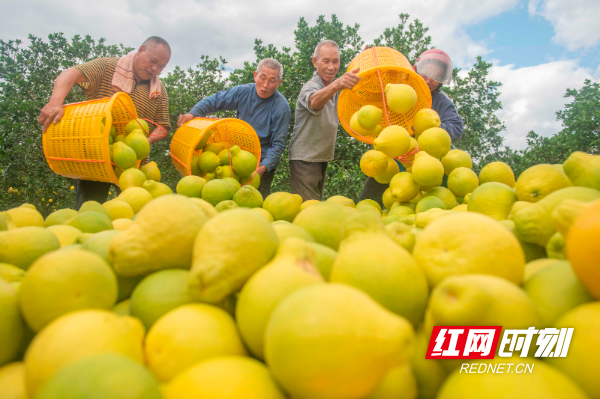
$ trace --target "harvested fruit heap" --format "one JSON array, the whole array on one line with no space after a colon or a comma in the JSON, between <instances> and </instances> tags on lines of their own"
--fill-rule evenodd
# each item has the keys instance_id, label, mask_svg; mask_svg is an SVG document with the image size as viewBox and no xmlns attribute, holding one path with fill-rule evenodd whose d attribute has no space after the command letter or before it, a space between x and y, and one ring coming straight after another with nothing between
<instances>
[{"instance_id":1,"label":"harvested fruit heap","mask_svg":"<svg viewBox=\"0 0 600 399\"><path fill-rule=\"evenodd\" d=\"M29 203L0 214L0 397L41 399L108 398L130 399L247 398L357 398L513 398L517 391L522 398L600 398L596 361L600 358L600 156L575 152L561 165L535 165L516 179L507 164L492 162L475 175L469 154L451 149L434 112L417 115L417 144L404 129L394 126L381 130L375 148L360 161L365 173L391 185L383 199L386 210L370 199L358 203L341 196L305 202L297 195L277 191L263 200L257 188L256 159L234 146L228 151L209 143L196 161L195 174L180 179L175 194L162 182L155 164L124 170L119 180L123 193L104 204L86 202L79 211L63 208L45 218ZM483 362L535 364L533 374L459 374L461 361L424 359L435 326L500 326L509 329L575 328L567 358L499 358ZM421 148L408 172L400 172L393 158L407 153L411 146ZM366 116L357 115L358 124L376 110L366 109ZM448 175L448 188L441 186L443 175Z\"/></svg>"}]
</instances>

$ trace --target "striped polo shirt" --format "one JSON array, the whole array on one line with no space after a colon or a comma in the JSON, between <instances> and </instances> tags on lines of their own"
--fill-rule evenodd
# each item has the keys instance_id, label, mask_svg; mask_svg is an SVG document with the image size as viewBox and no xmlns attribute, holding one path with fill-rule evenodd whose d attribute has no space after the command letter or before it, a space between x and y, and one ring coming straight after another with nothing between
<instances>
[{"instance_id":1,"label":"striped polo shirt","mask_svg":"<svg viewBox=\"0 0 600 399\"><path fill-rule=\"evenodd\" d=\"M85 92L87 100L91 100L113 96L115 92L112 86L112 80L119 57L102 57L74 67L89 81L87 83L77 83ZM135 82L135 78L132 89L129 94L135 106L139 117L153 121L158 124L163 126L170 127L168 108L168 95L161 81L161 96L149 99L150 81Z\"/></svg>"}]
</instances>

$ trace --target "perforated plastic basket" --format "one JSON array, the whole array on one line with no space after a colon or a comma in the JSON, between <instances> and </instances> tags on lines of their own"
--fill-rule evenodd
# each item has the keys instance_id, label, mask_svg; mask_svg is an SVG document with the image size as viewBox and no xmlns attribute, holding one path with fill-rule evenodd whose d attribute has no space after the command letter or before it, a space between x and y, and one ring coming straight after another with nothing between
<instances>
[{"instance_id":1,"label":"perforated plastic basket","mask_svg":"<svg viewBox=\"0 0 600 399\"><path fill-rule=\"evenodd\" d=\"M340 92L338 103L338 116L343 127L348 134L360 141L371 144L375 137L358 135L353 132L349 125L352 115L364 105L374 105L384 110L380 123L384 128L390 125L401 125L414 135L412 128L414 117L419 110L431 107L431 93L426 83L413 69L411 65L404 55L393 49L386 47L371 47L357 55L348 67L347 72L360 68L359 76L362 80L351 90L345 89ZM384 88L388 83L397 84L401 83L410 85L417 92L417 101L414 107L405 114L398 114L384 106Z\"/></svg>"},{"instance_id":2,"label":"perforated plastic basket","mask_svg":"<svg viewBox=\"0 0 600 399\"><path fill-rule=\"evenodd\" d=\"M229 143L229 147L236 145L242 149L253 153L259 163L261 156L261 148L259 139L255 131L247 122L234 118L225 118L221 119L213 118L195 118L182 126L176 131L171 141L170 150L170 155L174 165L181 175L186 176L191 175L191 169L193 156L202 154L202 150L194 150L202 140L204 144L216 142Z\"/></svg>"},{"instance_id":3,"label":"perforated plastic basket","mask_svg":"<svg viewBox=\"0 0 600 399\"><path fill-rule=\"evenodd\" d=\"M138 116L129 94L120 91L111 97L64 105L64 117L56 124L51 124L43 136L43 143L44 153L49 166L56 173L63 176L78 179L105 182L111 182L118 185L118 179L115 173L110 159L109 138L111 125L115 128L117 135L126 133L125 127L128 122ZM105 129L101 131L101 119L105 117ZM135 166L139 167L140 161Z\"/></svg>"}]
</instances>

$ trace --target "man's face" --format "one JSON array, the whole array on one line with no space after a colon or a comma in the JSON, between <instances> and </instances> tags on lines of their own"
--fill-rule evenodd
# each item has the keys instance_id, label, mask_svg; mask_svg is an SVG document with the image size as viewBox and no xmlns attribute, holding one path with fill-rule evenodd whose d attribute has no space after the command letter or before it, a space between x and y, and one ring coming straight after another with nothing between
<instances>
[{"instance_id":1,"label":"man's face","mask_svg":"<svg viewBox=\"0 0 600 399\"><path fill-rule=\"evenodd\" d=\"M428 63L423 70L419 74L426 82L431 92L435 91L439 87L440 83L429 76L437 76L442 77L444 71L443 71L442 67L434 63Z\"/></svg>"},{"instance_id":2,"label":"man's face","mask_svg":"<svg viewBox=\"0 0 600 399\"><path fill-rule=\"evenodd\" d=\"M313 64L317 71L317 73L325 85L327 85L334 81L340 66L340 60L339 53L336 47L331 45L322 45L319 50L316 59L314 56L312 59Z\"/></svg>"},{"instance_id":3,"label":"man's face","mask_svg":"<svg viewBox=\"0 0 600 399\"><path fill-rule=\"evenodd\" d=\"M136 77L141 80L148 80L157 76L165 68L169 61L171 55L168 49L164 46L160 44L153 44L149 46L142 45L138 51L137 55L134 61L134 73Z\"/></svg>"},{"instance_id":4,"label":"man's face","mask_svg":"<svg viewBox=\"0 0 600 399\"><path fill-rule=\"evenodd\" d=\"M256 84L256 90L259 97L264 99L268 98L273 95L279 86L283 82L279 77L279 70L263 66L258 72L254 71L254 80Z\"/></svg>"}]
</instances>

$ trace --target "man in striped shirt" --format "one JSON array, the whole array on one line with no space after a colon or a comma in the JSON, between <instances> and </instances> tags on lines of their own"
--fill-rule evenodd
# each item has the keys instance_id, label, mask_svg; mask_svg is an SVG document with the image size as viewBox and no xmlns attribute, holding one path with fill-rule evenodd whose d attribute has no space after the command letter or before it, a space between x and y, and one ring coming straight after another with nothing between
<instances>
[{"instance_id":1,"label":"man in striped shirt","mask_svg":"<svg viewBox=\"0 0 600 399\"><path fill-rule=\"evenodd\" d=\"M149 38L141 45L136 54L133 63L133 73L134 77L130 94L139 118L149 119L162 127L152 131L153 125L149 123L151 131L148 138L150 145L166 137L163 128L168 134L170 127L168 108L168 97L164 86L160 82L160 94L151 97L150 88L151 79L157 76L166 66L170 59L171 51L169 44L162 38L154 36ZM67 69L60 74L55 81L53 90L49 103L42 109L38 120L43 126L44 133L51 123L58 123L64 114L63 105L65 99L69 92L76 83L85 91L87 101L113 96L116 91L112 84L119 57L104 57ZM93 200L103 204L108 197L110 183L80 180L76 180L76 210L86 201Z\"/></svg>"}]
</instances>

